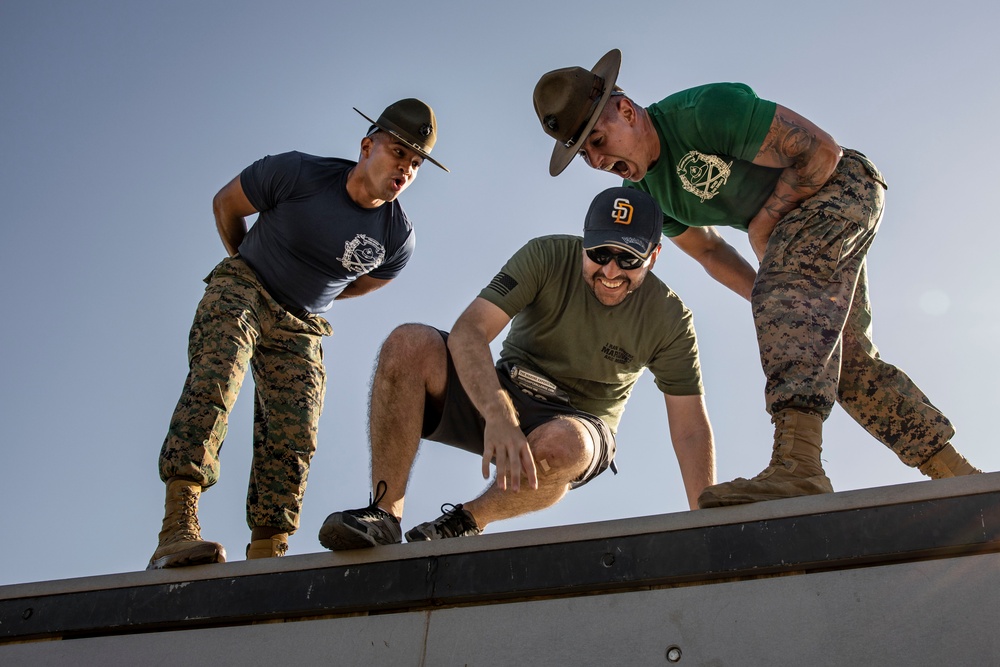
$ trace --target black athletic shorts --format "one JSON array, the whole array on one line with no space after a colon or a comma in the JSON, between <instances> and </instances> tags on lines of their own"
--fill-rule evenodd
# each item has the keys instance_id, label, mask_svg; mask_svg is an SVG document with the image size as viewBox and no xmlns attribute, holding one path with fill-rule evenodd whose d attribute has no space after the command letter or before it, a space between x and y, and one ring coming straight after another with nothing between
<instances>
[{"instance_id":1,"label":"black athletic shorts","mask_svg":"<svg viewBox=\"0 0 1000 667\"><path fill-rule=\"evenodd\" d=\"M587 469L580 477L570 483L571 488L582 486L610 467L617 472L614 460L616 447L614 436L604 422L598 417L576 409L570 405L537 398L527 393L511 380L509 371L502 367L497 369L497 374L502 387L507 390L519 417L521 431L527 436L541 425L559 417L568 417L581 423L591 435L595 446L595 455ZM484 452L484 420L466 393L457 375L450 352L447 352L447 383L444 403L440 411L429 403L425 406L422 430L422 438L456 447L482 456ZM447 345L448 332L438 330Z\"/></svg>"}]
</instances>

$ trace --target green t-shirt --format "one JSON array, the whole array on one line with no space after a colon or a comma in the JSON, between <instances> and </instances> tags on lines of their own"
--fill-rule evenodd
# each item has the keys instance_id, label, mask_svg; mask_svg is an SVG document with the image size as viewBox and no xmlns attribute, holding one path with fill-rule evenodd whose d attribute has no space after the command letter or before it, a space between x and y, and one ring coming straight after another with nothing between
<instances>
[{"instance_id":1,"label":"green t-shirt","mask_svg":"<svg viewBox=\"0 0 1000 667\"><path fill-rule=\"evenodd\" d=\"M769 129L775 113L776 104L759 98L747 85L735 83L718 83L705 85L676 93L647 108L660 139L661 151L658 161L640 182L624 184L650 193L659 203L665 215L663 233L669 237L680 235L687 227L728 226L746 231L750 221L773 191L782 170L752 164Z\"/></svg>"},{"instance_id":2,"label":"green t-shirt","mask_svg":"<svg viewBox=\"0 0 1000 667\"><path fill-rule=\"evenodd\" d=\"M500 358L544 374L567 392L574 407L599 417L615 432L631 390L645 368L649 368L660 391L672 395L699 395L703 393L696 335L692 315L677 295L650 272L641 287L616 306L604 306L582 278L582 238L574 236L556 235L533 239L516 252L479 296L498 306L513 319Z\"/></svg>"}]
</instances>

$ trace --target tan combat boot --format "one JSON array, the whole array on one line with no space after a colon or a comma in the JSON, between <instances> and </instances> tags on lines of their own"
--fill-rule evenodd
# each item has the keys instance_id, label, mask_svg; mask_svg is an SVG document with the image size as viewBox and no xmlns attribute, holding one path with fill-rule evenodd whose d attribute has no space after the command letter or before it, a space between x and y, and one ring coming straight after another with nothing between
<instances>
[{"instance_id":1,"label":"tan combat boot","mask_svg":"<svg viewBox=\"0 0 1000 667\"><path fill-rule=\"evenodd\" d=\"M700 508L705 508L748 503L833 492L832 484L825 474L820 461L822 434L822 418L815 414L786 408L771 417L775 427L775 439L772 457L768 467L752 479L738 478L732 481L707 487L700 495L698 501Z\"/></svg>"},{"instance_id":2,"label":"tan combat boot","mask_svg":"<svg viewBox=\"0 0 1000 667\"><path fill-rule=\"evenodd\" d=\"M158 546L150 560L147 570L211 563L225 563L225 550L220 543L201 540L197 509L198 501L201 491L201 486L192 481L181 479L171 479L167 484L165 507L165 515L159 537Z\"/></svg>"},{"instance_id":3,"label":"tan combat boot","mask_svg":"<svg viewBox=\"0 0 1000 667\"><path fill-rule=\"evenodd\" d=\"M950 444L946 444L943 448L933 455L929 460L917 467L923 474L933 479L940 479L973 474L981 474L983 471L975 467L970 463Z\"/></svg>"},{"instance_id":4,"label":"tan combat boot","mask_svg":"<svg viewBox=\"0 0 1000 667\"><path fill-rule=\"evenodd\" d=\"M247 560L264 558L281 557L285 556L288 549L288 533L278 533L271 537L260 539L253 539L247 547L246 556Z\"/></svg>"}]
</instances>

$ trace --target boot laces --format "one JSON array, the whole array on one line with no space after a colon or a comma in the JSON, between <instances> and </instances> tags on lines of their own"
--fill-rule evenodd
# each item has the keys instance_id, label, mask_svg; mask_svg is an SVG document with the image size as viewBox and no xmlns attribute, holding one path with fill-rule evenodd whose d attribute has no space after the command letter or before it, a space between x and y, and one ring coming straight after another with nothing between
<instances>
[{"instance_id":1,"label":"boot laces","mask_svg":"<svg viewBox=\"0 0 1000 667\"><path fill-rule=\"evenodd\" d=\"M180 490L179 502L173 508L167 519L176 527L176 531L170 532L166 524L160 536L160 545L171 544L178 542L201 541L200 525L197 513L198 494L187 488Z\"/></svg>"},{"instance_id":2,"label":"boot laces","mask_svg":"<svg viewBox=\"0 0 1000 667\"><path fill-rule=\"evenodd\" d=\"M189 490L185 490L183 497L183 507L178 520L178 525L182 528L182 532L185 539L194 540L200 540L200 523L197 514L197 503L198 499L197 495Z\"/></svg>"},{"instance_id":3,"label":"boot laces","mask_svg":"<svg viewBox=\"0 0 1000 667\"><path fill-rule=\"evenodd\" d=\"M772 454L768 468L784 468L790 471L795 467L795 462L786 456L792 448L793 443L790 437L789 428L786 420L775 416L772 421L776 428L775 439L775 444L772 450Z\"/></svg>"}]
</instances>

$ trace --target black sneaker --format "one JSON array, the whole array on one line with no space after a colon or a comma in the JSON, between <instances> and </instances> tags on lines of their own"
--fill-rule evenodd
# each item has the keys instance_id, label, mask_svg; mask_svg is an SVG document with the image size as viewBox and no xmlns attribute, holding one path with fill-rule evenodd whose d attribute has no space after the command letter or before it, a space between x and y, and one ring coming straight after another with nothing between
<instances>
[{"instance_id":1,"label":"black sneaker","mask_svg":"<svg viewBox=\"0 0 1000 667\"><path fill-rule=\"evenodd\" d=\"M370 498L370 506L363 508L335 512L327 517L319 531L319 540L322 546L331 550L346 550L402 543L401 528L397 519L377 506L378 502L384 497L387 487L384 481L379 481L374 499Z\"/></svg>"},{"instance_id":2,"label":"black sneaker","mask_svg":"<svg viewBox=\"0 0 1000 667\"><path fill-rule=\"evenodd\" d=\"M443 515L434 521L420 524L406 533L407 542L425 541L457 537L478 535L482 532L469 512L463 509L463 504L454 505L446 504L441 507Z\"/></svg>"}]
</instances>

